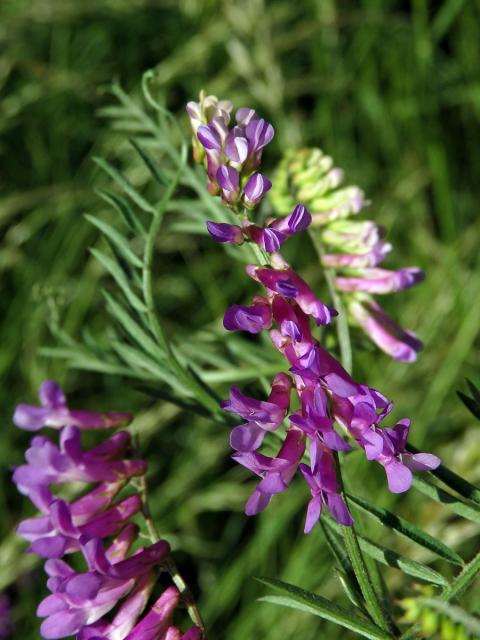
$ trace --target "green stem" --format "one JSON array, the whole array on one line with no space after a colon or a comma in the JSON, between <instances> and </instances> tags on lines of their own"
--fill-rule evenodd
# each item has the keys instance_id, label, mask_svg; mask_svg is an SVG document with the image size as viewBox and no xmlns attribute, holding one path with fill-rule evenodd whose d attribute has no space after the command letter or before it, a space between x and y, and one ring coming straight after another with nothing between
<instances>
[{"instance_id":1,"label":"green stem","mask_svg":"<svg viewBox=\"0 0 480 640\"><path fill-rule=\"evenodd\" d=\"M335 287L335 275L333 269L323 268L323 271L332 302L339 315L335 320L342 364L349 374L352 370L352 351L347 314L342 300ZM320 262L324 254L324 250L319 236L319 232L310 228L308 232L315 249Z\"/></svg>"},{"instance_id":2,"label":"green stem","mask_svg":"<svg viewBox=\"0 0 480 640\"><path fill-rule=\"evenodd\" d=\"M179 591L192 621L201 630L203 640L206 640L206 632L204 623L201 615L192 593L182 576L171 554L169 555L162 565L164 569L168 572L172 580ZM148 494L146 476L142 475L137 480L137 484L142 502L142 513L144 517L150 542L154 544L162 539L151 516L148 504Z\"/></svg>"},{"instance_id":3,"label":"green stem","mask_svg":"<svg viewBox=\"0 0 480 640\"><path fill-rule=\"evenodd\" d=\"M375 589L359 544L356 534L354 526L349 527L345 526L343 529L343 535L346 549L363 596L369 613L373 621L393 638L398 637L396 633L395 626L389 614L383 606L380 598ZM337 474L342 494L346 500L345 491L338 454L334 454L337 470Z\"/></svg>"}]
</instances>

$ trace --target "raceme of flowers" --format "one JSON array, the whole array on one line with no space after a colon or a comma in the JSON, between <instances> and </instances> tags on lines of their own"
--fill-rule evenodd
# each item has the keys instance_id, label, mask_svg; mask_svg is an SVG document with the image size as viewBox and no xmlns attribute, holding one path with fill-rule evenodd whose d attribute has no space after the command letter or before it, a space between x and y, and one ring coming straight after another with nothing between
<instances>
[{"instance_id":1,"label":"raceme of flowers","mask_svg":"<svg viewBox=\"0 0 480 640\"><path fill-rule=\"evenodd\" d=\"M333 165L333 160L319 149L315 148L286 152L275 175L275 186L271 192L271 201L278 214L287 213L297 197L312 210L312 223L325 250L321 258L322 265L336 270L335 286L345 300L350 322L359 326L379 348L397 360L407 362L415 361L422 344L415 334L402 328L383 310L374 297L400 291L423 281L424 274L418 267L408 267L393 271L378 267L392 250L392 245L384 240L385 230L370 220L352 220L352 216L359 214L367 204L363 192L356 186L342 186L344 172Z\"/></svg>"},{"instance_id":2,"label":"raceme of flowers","mask_svg":"<svg viewBox=\"0 0 480 640\"><path fill-rule=\"evenodd\" d=\"M237 386L232 387L229 398L220 406L244 420L230 434L234 460L258 476L260 480L246 505L246 515L254 515L266 508L273 496L286 490L298 470L307 483L311 494L305 525L305 533L313 528L325 506L339 523L349 526L354 522L343 497L336 469L335 453L352 448L345 436L350 436L364 451L367 458L384 466L390 491L397 493L408 490L412 482L412 471L435 469L441 461L432 454L409 454L405 448L410 425L408 420L401 420L392 428L382 426L393 405L383 394L364 384L358 384L312 334L310 318L318 325L328 325L337 312L319 300L308 285L281 256L278 250L291 235L304 231L313 221L304 204L291 203L291 212L285 217L260 227L249 219L244 187L259 173L261 152L273 136L273 127L262 119L251 109L239 109L235 115L236 125L230 128L232 104L201 94L199 103L189 103L187 108L193 129L194 158L199 162L205 161L210 192L219 194L224 201L239 217L239 225L207 222L209 233L215 241L236 244L249 241L264 250L268 264L251 264L246 267L247 275L263 287L262 295L254 296L251 305L232 305L224 315L224 326L228 331L239 330L255 334L268 330L272 343L288 361L289 373L279 373L273 380L269 397L264 401L245 396ZM288 425L283 443L274 458L258 452L268 432L278 431L288 418ZM223 178L231 169L238 173L240 186L234 199L224 193ZM291 392L298 394L300 409L290 414ZM309 464L302 463L308 445ZM343 436L337 430L336 425L343 427ZM233 148L243 150L235 156Z\"/></svg>"},{"instance_id":3,"label":"raceme of flowers","mask_svg":"<svg viewBox=\"0 0 480 640\"><path fill-rule=\"evenodd\" d=\"M130 413L99 413L69 409L62 389L53 381L47 380L39 388L40 407L22 404L15 409L14 421L17 426L28 431L38 431L45 425L59 430L59 444L44 435L35 435L26 454L26 463L14 471L13 480L20 492L28 497L40 512L38 516L25 520L18 526L17 533L30 543L29 550L46 560L47 586L51 593L39 605L37 615L42 618L41 636L48 639L64 638L74 635L80 640L200 640L202 636L197 626L183 634L173 623L173 614L180 601L180 594L176 587L170 586L155 600L146 614L141 617L148 604L160 570L164 567L170 553L168 542L162 540L130 553L139 536L139 527L129 520L142 509L142 498L136 493L117 498L132 479L146 474L145 461L132 458L130 434L126 431L118 431L90 450L82 449L81 435L84 430L115 428L131 420ZM71 502L57 497L51 490L51 485L66 485L89 486L85 493ZM71 553L79 553L84 557L85 571L79 572L63 559Z\"/></svg>"}]
</instances>

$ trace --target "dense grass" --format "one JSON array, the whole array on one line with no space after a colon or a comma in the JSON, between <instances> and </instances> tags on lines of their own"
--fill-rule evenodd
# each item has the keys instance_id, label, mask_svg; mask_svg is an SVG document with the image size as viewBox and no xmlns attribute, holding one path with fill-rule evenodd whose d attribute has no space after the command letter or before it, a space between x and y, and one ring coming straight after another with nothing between
<instances>
[{"instance_id":1,"label":"dense grass","mask_svg":"<svg viewBox=\"0 0 480 640\"><path fill-rule=\"evenodd\" d=\"M119 159L133 178L143 178L124 137L111 130L96 110L112 102L106 88L114 77L135 94L143 71L154 66L168 104L187 126L182 106L203 88L243 105L252 104L274 123L278 134L265 160L271 170L285 145L315 145L323 147L372 200L371 215L389 229L397 264L419 264L427 273L426 283L389 301L388 307L425 341L426 349L415 366L394 363L359 340L355 374L397 401L397 414L413 417L412 442L440 454L450 466L474 480L480 480L478 428L455 394L467 376L479 381L480 291L478 209L480 198L480 78L477 54L480 37L479 4L460 0L395 2L390 0L337 1L185 0L180 1L66 0L4 0L0 5L0 42L7 49L0 63L1 196L0 201L2 301L1 308L0 398L4 423L0 463L6 474L1 493L0 591L5 587L15 604L16 638L37 638L37 622L33 614L44 577L10 535L15 524L28 508L8 483L8 466L20 462L27 438L9 425L12 408L20 399L33 399L37 384L47 375L63 380L79 405L137 410L143 449L151 467L151 497L155 517L178 551L179 561L192 579L213 638L312 639L325 631L330 639L346 634L313 618L255 602L264 591L250 576L272 575L342 601L341 588L331 566L320 528L307 538L301 533L306 492L302 486L293 487L253 522L241 513L249 487L242 482L246 475L228 462L228 434L209 422L183 412L167 403L150 401L127 380L68 370L63 362L39 356L40 347L54 344L47 325L58 321L68 334L79 337L87 325L94 334L107 326L98 283L108 281L87 251L98 235L81 214L105 210L92 189L104 182L91 161L92 154ZM239 266L226 261L224 253L199 236L171 234L159 238L157 299L169 333L178 337L218 325L223 308L248 291ZM414 492L396 502L399 511L468 555L479 527L461 522ZM386 507L395 502L383 489L383 476L358 458L349 467L349 477L362 480L359 493L374 495ZM289 255L317 285L321 281L312 250L296 243ZM409 593L412 586L394 572L387 574L398 595ZM231 355L233 368L246 365L241 353ZM407 550L405 542L391 538L396 549ZM225 396L226 383L217 388Z\"/></svg>"}]
</instances>

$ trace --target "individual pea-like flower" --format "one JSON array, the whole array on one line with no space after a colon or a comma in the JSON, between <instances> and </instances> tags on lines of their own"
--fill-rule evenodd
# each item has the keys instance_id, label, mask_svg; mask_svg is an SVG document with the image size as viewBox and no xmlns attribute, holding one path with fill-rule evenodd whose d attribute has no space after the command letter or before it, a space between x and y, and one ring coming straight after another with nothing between
<instances>
[{"instance_id":1,"label":"individual pea-like flower","mask_svg":"<svg viewBox=\"0 0 480 640\"><path fill-rule=\"evenodd\" d=\"M131 420L131 414L124 412L112 412L102 413L69 409L67 405L65 395L57 383L51 380L46 380L41 384L39 391L40 407L26 404L19 404L16 408L13 419L16 426L29 431L36 431L45 426L60 428L66 426L74 426L81 429L110 428L116 427Z\"/></svg>"},{"instance_id":2,"label":"individual pea-like flower","mask_svg":"<svg viewBox=\"0 0 480 640\"><path fill-rule=\"evenodd\" d=\"M392 245L384 240L385 230L369 220L351 220L368 204L362 191L357 187L342 187L343 171L333 166L333 160L318 149L304 149L297 152L290 151L286 153L276 173L275 187L271 191L270 198L277 213L283 216L297 198L306 204L312 212L312 225L323 249L320 260L323 267L335 270L335 287L344 296L350 323L360 327L378 347L398 361L413 362L422 346L421 342L412 332L403 330L370 298L369 304L365 305L365 295L370 294L384 295L400 291L420 283L423 279L423 273L418 267L408 267L393 271L378 267L392 251Z\"/></svg>"},{"instance_id":3,"label":"individual pea-like flower","mask_svg":"<svg viewBox=\"0 0 480 640\"><path fill-rule=\"evenodd\" d=\"M305 450L305 435L302 430L292 426L288 431L284 442L279 452L275 458L271 458L257 452L236 452L231 457L237 462L262 478L255 490L248 500L245 509L246 515L255 515L267 507L273 495L283 492L287 488L296 472Z\"/></svg>"},{"instance_id":4,"label":"individual pea-like flower","mask_svg":"<svg viewBox=\"0 0 480 640\"><path fill-rule=\"evenodd\" d=\"M229 400L222 402L221 406L225 410L236 414L248 422L233 428L230 441L232 448L238 451L253 451L260 447L267 432L276 430L283 421L289 409L290 404L291 378L287 375L281 372L275 378L272 384L272 391L266 402L244 396L237 387L232 387Z\"/></svg>"},{"instance_id":5,"label":"individual pea-like flower","mask_svg":"<svg viewBox=\"0 0 480 640\"><path fill-rule=\"evenodd\" d=\"M304 531L306 533L310 532L319 519L324 505L328 508L335 520L345 526L352 526L353 520L343 497L340 493L340 489L337 480L334 460L331 450L323 443L318 450L315 461L311 463L311 467L304 464L300 464L300 470L308 484L311 492L311 499L308 505Z\"/></svg>"}]
</instances>

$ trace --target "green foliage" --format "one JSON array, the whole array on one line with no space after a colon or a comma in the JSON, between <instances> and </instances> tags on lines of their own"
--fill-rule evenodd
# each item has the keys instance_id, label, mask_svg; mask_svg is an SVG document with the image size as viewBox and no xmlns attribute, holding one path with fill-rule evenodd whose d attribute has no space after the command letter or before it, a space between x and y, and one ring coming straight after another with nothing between
<instances>
[{"instance_id":1,"label":"green foliage","mask_svg":"<svg viewBox=\"0 0 480 640\"><path fill-rule=\"evenodd\" d=\"M413 417L414 444L439 453L447 464L432 474L450 490L431 489L433 478L401 500L386 493L384 478L353 453L345 485L445 544L452 559L476 555L478 488L464 480L479 481L478 427L453 394L465 378L478 372L479 287L477 210L479 197L478 67L475 56L480 22L476 4L449 0L436 5L423 2L322 2L182 0L178 3L52 0L40 3L8 0L0 4L0 40L7 48L0 67L0 83L4 90L0 111L2 169L0 206L2 295L1 403L6 415L1 459L4 469L21 461L27 437L7 426L14 403L32 399L38 383L48 375L64 380L77 405L136 410L134 426L149 461L152 511L161 531L167 536L197 592L213 638L305 639L357 637L357 632L293 610L259 605L254 599L266 592L250 578L259 573L297 584L344 609L351 607L342 583L359 605L355 615L366 625L361 592L337 543L339 575L334 571L328 544L320 528L305 538L301 532L306 493L295 486L252 523L241 512L250 487L243 484L245 474L228 464L228 428L215 405L233 381L249 385L258 393L282 364L268 344L222 334L221 317L227 304L246 300L253 289L243 276L242 264L227 263L223 250L205 240L204 218L221 219L225 214L204 190L201 174L183 170L176 193L163 200L179 166L180 135L163 114L137 97L142 71L155 66L153 94L182 120L184 104L202 89L258 108L276 124L276 144L266 158L268 176L285 144L322 146L372 199L372 217L387 227L402 263L420 264L428 277L418 290L389 302L391 312L418 332L427 345L417 364L407 367L390 362L355 336L355 375L395 398L399 413ZM439 584L443 575L450 583L438 597L475 613L474 581L479 571L478 555L455 576L455 567L368 516L360 516L359 544L364 554L388 568L384 576L395 599L409 594L412 578ZM37 621L32 615L45 579L11 531L26 507L6 482L0 497L3 508L0 579L15 603L16 638L38 638ZM293 241L288 256L320 292L323 283L313 248ZM151 271L145 267L145 251L152 223L158 211L159 231L150 241ZM119 78L126 91L108 91L112 78ZM160 328L152 323L150 290Z\"/></svg>"}]
</instances>

